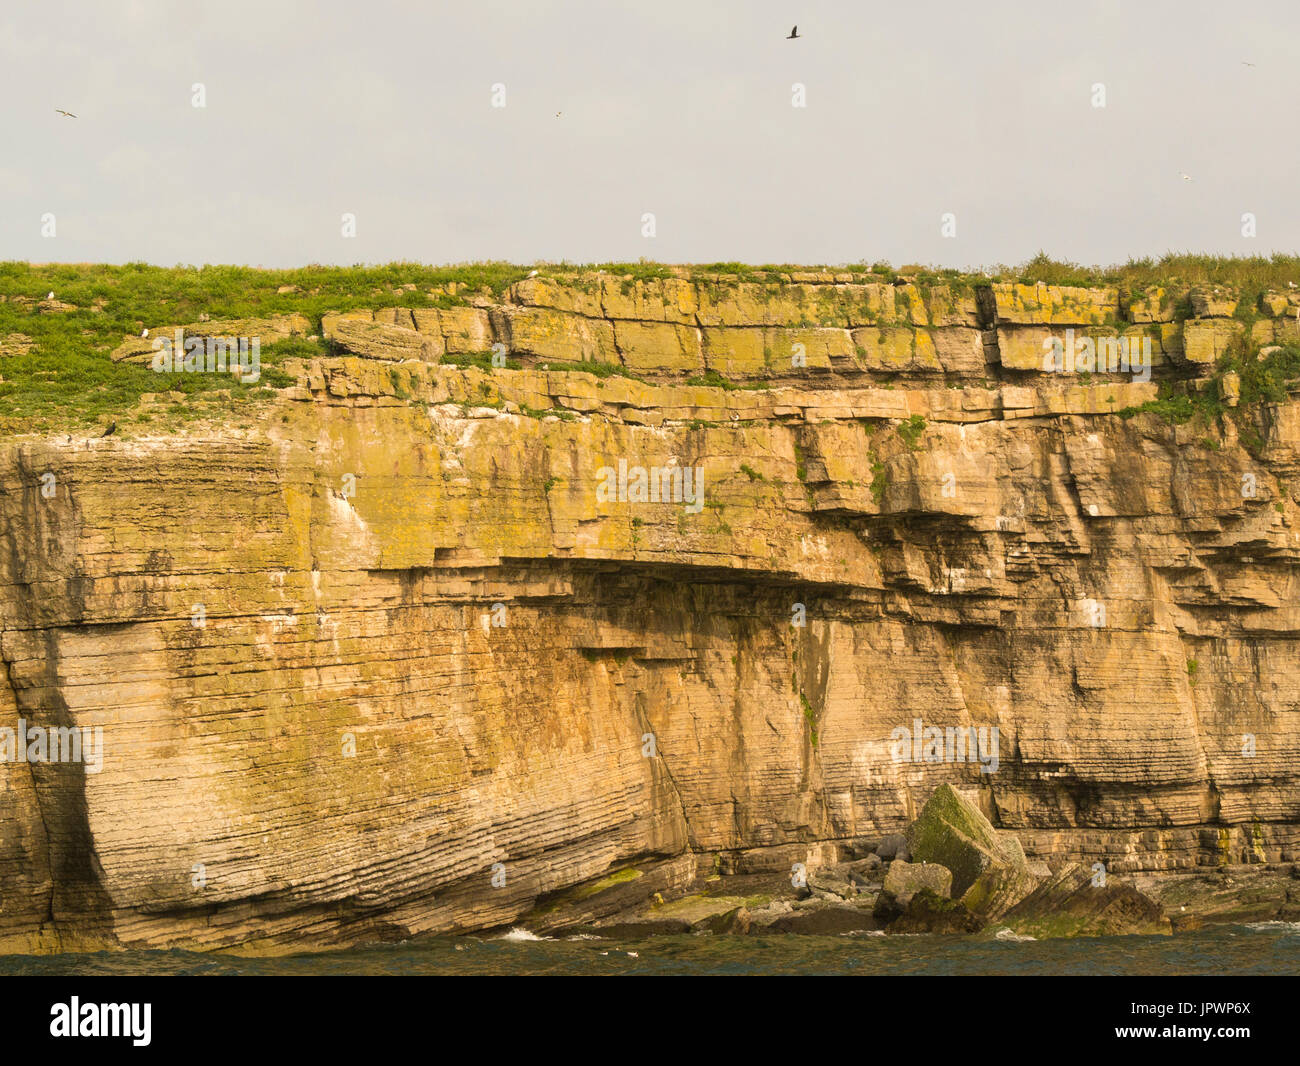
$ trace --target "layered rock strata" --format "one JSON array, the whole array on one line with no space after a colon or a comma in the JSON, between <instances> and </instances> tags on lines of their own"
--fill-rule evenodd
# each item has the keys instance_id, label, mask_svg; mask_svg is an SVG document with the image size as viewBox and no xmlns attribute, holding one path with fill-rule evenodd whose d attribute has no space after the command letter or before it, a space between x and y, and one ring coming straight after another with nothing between
<instances>
[{"instance_id":1,"label":"layered rock strata","mask_svg":"<svg viewBox=\"0 0 1300 1066\"><path fill-rule=\"evenodd\" d=\"M1224 293L1195 293L1190 318L1162 291L1125 302L1115 291L983 285L965 293L806 274L775 284L536 278L462 306L327 315L321 325L336 354L288 363L295 377L256 425L208 423L181 436L19 437L0 441L0 727L102 731L102 760L0 760L0 952L116 946L284 951L544 921L549 906L601 920L631 902L685 891L702 874L814 868L908 825L940 783L956 785L1033 858L1102 862L1115 875L1300 860L1300 508L1300 402L1263 404L1241 423L1173 426L1154 413L1118 414L1154 399L1161 379L1203 379L1236 335L1271 344L1295 339L1295 297L1268 293L1246 317ZM1153 375L1043 371L1044 352L1064 335L1150 338ZM508 365L473 367L452 360L496 346ZM274 335L297 336L313 326L287 317Z\"/></svg>"}]
</instances>

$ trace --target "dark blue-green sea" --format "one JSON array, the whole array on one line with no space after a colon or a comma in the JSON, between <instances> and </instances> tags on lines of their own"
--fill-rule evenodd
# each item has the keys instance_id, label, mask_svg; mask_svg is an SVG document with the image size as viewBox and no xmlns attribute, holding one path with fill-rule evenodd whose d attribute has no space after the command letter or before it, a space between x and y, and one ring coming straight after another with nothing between
<instances>
[{"instance_id":1,"label":"dark blue-green sea","mask_svg":"<svg viewBox=\"0 0 1300 1066\"><path fill-rule=\"evenodd\" d=\"M42 956L0 956L0 975L650 975L1292 975L1300 974L1300 923L1267 922L1250 925L1213 927L1175 936L1088 938L1043 940L861 934L827 937L795 935L755 936L663 936L637 941L588 938L538 939L519 930L496 938L440 938L331 952L251 959L224 954L177 951L140 951Z\"/></svg>"}]
</instances>

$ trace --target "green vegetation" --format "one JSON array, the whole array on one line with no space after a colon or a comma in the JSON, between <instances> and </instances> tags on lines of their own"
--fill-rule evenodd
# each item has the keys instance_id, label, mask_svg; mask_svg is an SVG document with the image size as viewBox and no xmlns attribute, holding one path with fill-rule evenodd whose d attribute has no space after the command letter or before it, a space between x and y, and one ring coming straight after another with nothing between
<instances>
[{"instance_id":1,"label":"green vegetation","mask_svg":"<svg viewBox=\"0 0 1300 1066\"><path fill-rule=\"evenodd\" d=\"M280 363L330 353L324 340L299 337L263 345L261 380L249 384L218 374L157 374L137 363L113 363L108 355L127 337L176 325L300 313L318 338L324 312L403 307L416 309L462 307L479 295L497 299L532 272L595 294L605 283L598 270L626 293L640 283L672 278L694 279L711 296L725 295L728 285L756 282L760 301L774 295L780 279L806 272L832 274L858 282L915 283L924 295L941 286L957 296L993 281L1117 287L1124 302L1160 286L1162 305L1182 320L1194 312L1187 290L1193 286L1228 288L1236 319L1249 328L1261 313L1262 295L1300 282L1300 255L1232 258L1178 253L1109 267L1088 267L1039 255L1024 264L974 273L910 264L896 270L887 262L824 266L722 262L677 266L649 262L517 265L498 262L437 266L408 263L266 270L234 266L175 266L0 263L0 432L46 431L128 419L146 393L158 397L152 408L135 411L134 418L165 427L209 414L228 417L293 382ZM1260 359L1239 347L1218 368L1213 387L1198 393L1170 385L1150 409L1173 422L1223 414L1221 376L1233 369L1241 378L1241 408L1280 399L1300 368L1300 348L1293 345ZM833 291L800 290L808 294L808 322L842 322L849 305ZM644 380L617 364L558 362L547 365L558 370ZM769 387L766 382L732 382L713 370L690 378L688 383L728 389ZM489 352L444 358L450 364L491 369ZM896 308L904 314L916 298L896 289ZM394 389L401 397L412 381L393 377ZM910 427L899 431L914 446L921 431ZM1259 430L1245 425L1242 435L1255 441Z\"/></svg>"},{"instance_id":2,"label":"green vegetation","mask_svg":"<svg viewBox=\"0 0 1300 1066\"><path fill-rule=\"evenodd\" d=\"M475 367L489 371L496 369L492 361L494 354L491 350L471 353L448 353L443 355L438 359L441 364L465 367ZM522 364L517 359L507 358L502 363L503 368L517 370L522 368Z\"/></svg>"},{"instance_id":3,"label":"green vegetation","mask_svg":"<svg viewBox=\"0 0 1300 1066\"><path fill-rule=\"evenodd\" d=\"M747 464L743 463L740 466L741 472L745 474L751 482L756 481L765 481L766 479L762 474L756 471Z\"/></svg>"},{"instance_id":4,"label":"green vegetation","mask_svg":"<svg viewBox=\"0 0 1300 1066\"><path fill-rule=\"evenodd\" d=\"M1258 454L1264 444L1258 422L1260 404L1285 402L1289 389L1300 384L1300 344L1269 345L1267 354L1261 354L1260 346L1243 336L1235 340L1217 362L1213 374L1196 389L1189 389L1185 383L1167 382L1161 384L1157 399L1141 406L1122 409L1118 414L1127 419L1141 412L1149 412L1174 425L1183 425L1198 419L1207 425L1216 425L1225 418L1232 418L1242 442L1252 453ZM1238 404L1228 405L1227 377L1230 373L1236 375L1239 389ZM1202 441L1210 448L1210 438Z\"/></svg>"},{"instance_id":5,"label":"green vegetation","mask_svg":"<svg viewBox=\"0 0 1300 1066\"><path fill-rule=\"evenodd\" d=\"M691 386L716 387L726 391L747 390L762 390L771 388L770 383L766 381L755 381L733 382L725 378L717 371L713 369L709 369L702 374L688 377L685 384Z\"/></svg>"},{"instance_id":6,"label":"green vegetation","mask_svg":"<svg viewBox=\"0 0 1300 1066\"><path fill-rule=\"evenodd\" d=\"M816 748L818 744L818 733L816 727L816 720L815 713L804 693L800 690L799 697L802 705L804 717L809 726L812 747Z\"/></svg>"},{"instance_id":7,"label":"green vegetation","mask_svg":"<svg viewBox=\"0 0 1300 1066\"><path fill-rule=\"evenodd\" d=\"M885 465L873 453L869 453L873 478L870 488L873 499L877 504L881 503L889 481L889 476Z\"/></svg>"},{"instance_id":8,"label":"green vegetation","mask_svg":"<svg viewBox=\"0 0 1300 1066\"><path fill-rule=\"evenodd\" d=\"M1266 355L1260 356L1257 348L1251 348L1245 356L1230 352L1215 369L1216 400L1221 394L1220 384L1225 373L1237 372L1240 382L1240 405L1248 407L1260 403L1278 403L1286 401L1289 385L1300 379L1300 345L1290 344L1277 347Z\"/></svg>"},{"instance_id":9,"label":"green vegetation","mask_svg":"<svg viewBox=\"0 0 1300 1066\"><path fill-rule=\"evenodd\" d=\"M1279 254L1268 257L1228 257L1183 253L1166 255L1158 259L1146 258L1131 260L1124 264L1110 267L1084 266L1067 261L1055 260L1041 252L1019 267L1000 266L989 271L992 280L1088 287L1112 285L1129 294L1155 286L1171 287L1223 285L1245 291L1286 290L1290 281L1300 281L1300 256Z\"/></svg>"},{"instance_id":10,"label":"green vegetation","mask_svg":"<svg viewBox=\"0 0 1300 1066\"><path fill-rule=\"evenodd\" d=\"M695 277L707 275L721 275L734 276L739 282L754 282L765 280L761 272L781 273L804 268L766 267L758 267L736 262L719 262L716 263L696 265L690 268L690 276Z\"/></svg>"},{"instance_id":11,"label":"green vegetation","mask_svg":"<svg viewBox=\"0 0 1300 1066\"><path fill-rule=\"evenodd\" d=\"M374 267L311 267L275 271L233 266L158 267L132 262L121 266L0 262L0 339L15 333L33 341L28 351L0 357L0 431L21 432L91 425L123 417L146 394L182 394L159 412L165 427L206 414L228 414L241 403L271 398L273 391L294 381L275 365L286 359L326 355L325 343L296 337L261 347L261 380L246 384L224 374L157 374L145 365L111 361L108 354L126 338L150 329L198 322L205 313L213 320L259 318L296 312L305 315L318 335L322 312L389 307L448 307L465 301L460 291L500 293L529 270L499 262L437 268L402 262ZM72 310L38 307L51 290L59 304L72 305Z\"/></svg>"},{"instance_id":12,"label":"green vegetation","mask_svg":"<svg viewBox=\"0 0 1300 1066\"><path fill-rule=\"evenodd\" d=\"M897 432L909 449L915 451L920 439L926 428L926 421L921 415L912 415L898 426Z\"/></svg>"},{"instance_id":13,"label":"green vegetation","mask_svg":"<svg viewBox=\"0 0 1300 1066\"><path fill-rule=\"evenodd\" d=\"M619 885L626 884L636 880L643 876L643 871L633 868L626 868L614 872L589 884L576 888L568 894L573 900L580 901Z\"/></svg>"},{"instance_id":14,"label":"green vegetation","mask_svg":"<svg viewBox=\"0 0 1300 1066\"><path fill-rule=\"evenodd\" d=\"M711 532L727 535L731 535L733 531L731 526L725 522L723 517L726 505L720 501L714 500L710 500L705 502L705 509L712 513L717 522L717 524Z\"/></svg>"},{"instance_id":15,"label":"green vegetation","mask_svg":"<svg viewBox=\"0 0 1300 1066\"><path fill-rule=\"evenodd\" d=\"M600 379L604 379L614 376L620 376L639 381L646 380L634 374L621 365L597 361L568 362L564 361L550 361L544 365L548 370L570 372L578 372L590 374Z\"/></svg>"},{"instance_id":16,"label":"green vegetation","mask_svg":"<svg viewBox=\"0 0 1300 1066\"><path fill-rule=\"evenodd\" d=\"M412 395L409 385L409 374L405 373L398 367L389 367L389 378L395 394L398 398L409 399Z\"/></svg>"}]
</instances>

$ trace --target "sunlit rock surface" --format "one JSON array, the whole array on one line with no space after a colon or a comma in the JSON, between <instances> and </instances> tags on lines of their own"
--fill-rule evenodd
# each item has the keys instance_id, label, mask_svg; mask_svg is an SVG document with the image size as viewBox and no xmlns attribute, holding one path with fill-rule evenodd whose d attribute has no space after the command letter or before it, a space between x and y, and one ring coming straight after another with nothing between
<instances>
[{"instance_id":1,"label":"sunlit rock surface","mask_svg":"<svg viewBox=\"0 0 1300 1066\"><path fill-rule=\"evenodd\" d=\"M0 761L0 952L122 945L281 951L507 925L560 906L588 921L690 885L699 872L818 866L858 839L902 831L941 783L954 784L1034 857L1102 863L1114 874L1300 859L1300 513L1293 498L1300 453L1300 405L1292 400L1253 411L1253 451L1231 421L1210 433L1123 410L1154 400L1159 379L1203 375L1240 323L1213 293L1179 322L1160 291L1124 307L1114 291L997 284L968 292L856 283L812 272L772 286L588 276L580 285L533 278L478 306L325 316L338 355L290 364L296 378L255 427L201 424L183 436L21 437L0 442L0 726L102 728L102 762ZM1153 338L1154 376L1043 372L1044 341L1066 330ZM996 726L996 760L930 761L899 733ZM1295 308L1285 293L1251 329L1260 341L1295 339ZM600 491L622 464L650 472L659 501ZM439 361L497 345L519 369L462 367ZM696 499L680 498L683 470L698 471ZM549 366L594 360L600 375Z\"/></svg>"}]
</instances>

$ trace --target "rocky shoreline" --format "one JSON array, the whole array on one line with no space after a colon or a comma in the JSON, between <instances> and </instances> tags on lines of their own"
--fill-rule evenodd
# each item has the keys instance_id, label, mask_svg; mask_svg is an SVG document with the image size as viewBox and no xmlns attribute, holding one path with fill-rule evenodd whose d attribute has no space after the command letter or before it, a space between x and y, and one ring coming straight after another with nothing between
<instances>
[{"instance_id":1,"label":"rocky shoreline","mask_svg":"<svg viewBox=\"0 0 1300 1066\"><path fill-rule=\"evenodd\" d=\"M705 873L683 889L628 902L641 878L628 876L593 893L589 887L548 902L521 924L525 929L554 936L592 935L614 939L636 939L671 934L756 935L948 934L1020 939L1130 935L1169 935L1213 924L1300 920L1300 864L1221 865L1199 873L1152 873L1115 876L1073 861L1028 861L1014 834L996 830L972 802L950 786L941 786L905 833L854 842L852 858L790 873ZM575 911L593 908L595 897L606 894L613 912L596 919L574 921Z\"/></svg>"}]
</instances>

